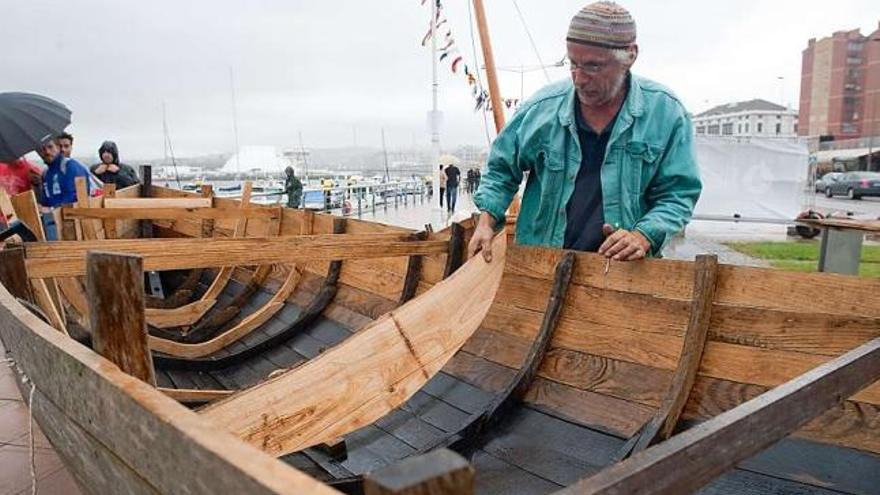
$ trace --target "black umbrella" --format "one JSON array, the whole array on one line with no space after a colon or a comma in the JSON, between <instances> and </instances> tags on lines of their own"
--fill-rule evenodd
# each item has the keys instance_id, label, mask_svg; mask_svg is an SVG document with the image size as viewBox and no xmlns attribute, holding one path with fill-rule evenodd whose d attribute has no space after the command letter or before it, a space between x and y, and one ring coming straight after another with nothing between
<instances>
[{"instance_id":1,"label":"black umbrella","mask_svg":"<svg viewBox=\"0 0 880 495\"><path fill-rule=\"evenodd\" d=\"M61 132L70 124L71 112L66 106L54 100L40 95L17 92L0 93L0 161L8 161L16 159L29 152L34 150L47 139Z\"/></svg>"}]
</instances>

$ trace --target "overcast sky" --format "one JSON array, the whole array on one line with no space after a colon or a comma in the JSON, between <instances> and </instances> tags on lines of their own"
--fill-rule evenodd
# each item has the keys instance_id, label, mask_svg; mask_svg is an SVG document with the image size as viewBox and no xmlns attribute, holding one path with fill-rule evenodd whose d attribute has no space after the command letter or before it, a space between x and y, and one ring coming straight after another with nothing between
<instances>
[{"instance_id":1,"label":"overcast sky","mask_svg":"<svg viewBox=\"0 0 880 495\"><path fill-rule=\"evenodd\" d=\"M232 151L234 146L231 68L233 72L240 144L297 146L300 131L307 147L380 146L383 126L389 148L428 143L427 112L431 105L431 63L429 50L419 44L428 27L430 4L420 5L420 0L132 1L2 0L4 42L0 55L0 91L30 91L61 100L73 110L76 155L93 154L104 138L119 144L123 160L134 161L163 156L162 103L166 105L169 130L176 156ZM717 104L757 97L797 105L802 52L809 38L829 36L835 30L861 28L864 35L876 29L880 15L877 0L795 1L740 0L733 2L632 0L623 3L636 17L641 54L633 71L670 86L695 113ZM504 67L554 62L564 56L564 37L570 17L588 1L573 0L485 0L497 65ZM443 147L487 143L482 114L472 112L473 100L463 76L452 74L446 61L440 65L440 106L444 113ZM478 67L471 46L468 0L443 0L450 28L467 65ZM502 95L512 98L520 96L520 75L501 72ZM547 82L542 70L525 74L523 87L526 97ZM537 45L538 56L532 48L514 5L518 5ZM568 77L566 69L548 69L552 80Z\"/></svg>"}]
</instances>

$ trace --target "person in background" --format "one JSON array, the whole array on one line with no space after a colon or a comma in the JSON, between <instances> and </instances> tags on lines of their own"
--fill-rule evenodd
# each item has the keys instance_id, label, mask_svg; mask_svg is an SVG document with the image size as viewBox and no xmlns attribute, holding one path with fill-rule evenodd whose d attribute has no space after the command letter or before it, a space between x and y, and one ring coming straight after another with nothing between
<instances>
[{"instance_id":1,"label":"person in background","mask_svg":"<svg viewBox=\"0 0 880 495\"><path fill-rule=\"evenodd\" d=\"M301 182L295 175L295 171L293 167L289 166L285 169L286 176L284 189L287 196L287 208L299 208L302 200L303 187Z\"/></svg>"},{"instance_id":2,"label":"person in background","mask_svg":"<svg viewBox=\"0 0 880 495\"><path fill-rule=\"evenodd\" d=\"M467 170L466 179L466 190L468 194L474 193L473 192L474 176L474 172L472 168L471 168Z\"/></svg>"},{"instance_id":3,"label":"person in background","mask_svg":"<svg viewBox=\"0 0 880 495\"><path fill-rule=\"evenodd\" d=\"M516 243L598 252L610 259L626 261L661 255L664 245L689 222L702 188L697 167L690 116L681 101L668 88L630 72L640 51L636 41L636 23L628 11L614 2L602 1L585 6L571 20L565 42L571 78L546 86L518 108L516 114L493 142L486 169L487 173L473 200L482 213L468 246L471 256L481 250L486 261L491 261L491 244L495 228L504 224L506 210L528 170L529 174L516 224Z\"/></svg>"},{"instance_id":4,"label":"person in background","mask_svg":"<svg viewBox=\"0 0 880 495\"><path fill-rule=\"evenodd\" d=\"M105 184L110 183L116 184L117 189L128 187L139 183L137 175L133 168L119 161L119 155L117 145L111 141L105 141L100 147L98 151L101 162L94 165L90 169L93 174Z\"/></svg>"},{"instance_id":5,"label":"person in background","mask_svg":"<svg viewBox=\"0 0 880 495\"><path fill-rule=\"evenodd\" d=\"M68 158L72 157L71 156L74 137L72 135L66 132L63 132L55 138L56 144L57 144L62 155Z\"/></svg>"},{"instance_id":6,"label":"person in background","mask_svg":"<svg viewBox=\"0 0 880 495\"><path fill-rule=\"evenodd\" d=\"M439 166L440 173L439 171L439 199L441 209L444 205L444 199L446 192L447 181L447 177L445 173L444 168L441 163Z\"/></svg>"},{"instance_id":7,"label":"person in background","mask_svg":"<svg viewBox=\"0 0 880 495\"><path fill-rule=\"evenodd\" d=\"M446 183L447 207L447 212L454 212L456 207L459 183L461 174L459 169L454 164L450 163L445 169Z\"/></svg>"},{"instance_id":8,"label":"person in background","mask_svg":"<svg viewBox=\"0 0 880 495\"><path fill-rule=\"evenodd\" d=\"M54 139L48 139L38 146L36 151L47 166L42 178L42 193L39 201L44 208L42 217L47 240L58 240L57 232L52 209L65 205L73 204L77 202L76 183L76 177L85 177L88 190L90 194L94 185L91 174L86 167L74 159L68 158L61 153Z\"/></svg>"},{"instance_id":9,"label":"person in background","mask_svg":"<svg viewBox=\"0 0 880 495\"><path fill-rule=\"evenodd\" d=\"M35 186L39 188L40 179L43 172L42 168L35 164L28 161L24 157L8 162L0 162L0 189L4 190L10 197L26 191Z\"/></svg>"},{"instance_id":10,"label":"person in background","mask_svg":"<svg viewBox=\"0 0 880 495\"><path fill-rule=\"evenodd\" d=\"M473 192L475 193L479 187L481 179L481 172L479 168L475 169L474 170L474 181Z\"/></svg>"}]
</instances>

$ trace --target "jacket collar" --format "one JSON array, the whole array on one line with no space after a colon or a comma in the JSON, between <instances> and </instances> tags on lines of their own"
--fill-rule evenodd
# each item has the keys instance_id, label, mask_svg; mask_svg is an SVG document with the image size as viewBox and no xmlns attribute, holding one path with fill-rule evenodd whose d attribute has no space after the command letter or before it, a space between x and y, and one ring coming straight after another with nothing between
<instances>
[{"instance_id":1,"label":"jacket collar","mask_svg":"<svg viewBox=\"0 0 880 495\"><path fill-rule=\"evenodd\" d=\"M645 105L643 92L639 83L639 78L630 72L628 76L628 93L617 119L628 125L635 118L641 116L644 112ZM563 126L569 126L575 123L574 114L576 99L575 90L573 84L569 80L566 97L563 104L558 113L558 119Z\"/></svg>"}]
</instances>

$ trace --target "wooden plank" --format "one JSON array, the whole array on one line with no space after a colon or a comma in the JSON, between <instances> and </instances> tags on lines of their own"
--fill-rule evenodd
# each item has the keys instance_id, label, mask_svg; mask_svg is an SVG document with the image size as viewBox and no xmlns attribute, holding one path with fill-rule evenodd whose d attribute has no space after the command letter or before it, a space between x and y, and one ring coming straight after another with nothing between
<instances>
[{"instance_id":1,"label":"wooden plank","mask_svg":"<svg viewBox=\"0 0 880 495\"><path fill-rule=\"evenodd\" d=\"M252 219L280 219L280 207L273 208L256 206L240 209L217 208L211 207L130 207L106 206L123 199L105 199L105 209L63 208L63 215L67 218L114 220L145 220L149 219L162 220L225 220ZM147 201L144 199L127 199L124 201ZM148 201L161 201L158 199L151 199Z\"/></svg>"},{"instance_id":2,"label":"wooden plank","mask_svg":"<svg viewBox=\"0 0 880 495\"><path fill-rule=\"evenodd\" d=\"M167 239L113 240L85 242L59 241L50 244L34 243L26 247L28 271L31 278L41 278L84 275L84 260L76 257L83 256L88 250L102 250L143 256L145 270L170 270L190 268L227 267L268 263L288 263L297 261L372 258L432 254L445 251L447 242L441 241L426 241L408 242L404 240L389 240L390 236L386 234L347 234L343 235L319 235L271 238L197 239Z\"/></svg>"},{"instance_id":3,"label":"wooden plank","mask_svg":"<svg viewBox=\"0 0 880 495\"><path fill-rule=\"evenodd\" d=\"M464 234L464 227L459 223L455 222L450 226L451 232L451 236L449 240L446 264L444 272L444 278L448 277L456 270L460 267L464 260L465 253Z\"/></svg>"},{"instance_id":4,"label":"wooden plank","mask_svg":"<svg viewBox=\"0 0 880 495\"><path fill-rule=\"evenodd\" d=\"M8 246L0 250L0 282L14 297L22 299L26 301L33 302L34 298L33 292L28 281L24 258L24 249L20 246Z\"/></svg>"},{"instance_id":5,"label":"wooden plank","mask_svg":"<svg viewBox=\"0 0 880 495\"><path fill-rule=\"evenodd\" d=\"M429 292L389 313L342 343L301 366L201 411L207 420L276 455L281 455L333 440L380 418L404 402L437 372L476 330L489 308L504 269L505 237L497 235L493 249L497 256L488 264L480 257L474 258L446 280L434 286Z\"/></svg>"},{"instance_id":6,"label":"wooden plank","mask_svg":"<svg viewBox=\"0 0 880 495\"><path fill-rule=\"evenodd\" d=\"M109 218L103 220L103 226L105 233L105 238L110 239L118 238L116 219L114 218ZM116 194L116 184L114 183L104 184L104 193L103 197L105 202L109 199L115 198ZM90 211L107 211L103 209L94 209Z\"/></svg>"},{"instance_id":7,"label":"wooden plank","mask_svg":"<svg viewBox=\"0 0 880 495\"><path fill-rule=\"evenodd\" d=\"M338 493L316 481L203 421L194 413L147 384L124 373L110 362L87 348L56 332L18 304L5 289L0 288L0 337L18 365L36 387L37 421L50 417L58 420L53 427L44 430L52 443L60 448L79 482L91 493L105 493L102 487L113 486L109 491L126 491L127 483L120 472L105 466L124 466L160 493L196 494L203 493L296 494L300 493L325 494ZM60 436L57 431L80 431L95 440L91 444L79 440L82 436ZM55 407L50 410L40 409L41 405L50 403Z\"/></svg>"},{"instance_id":8,"label":"wooden plank","mask_svg":"<svg viewBox=\"0 0 880 495\"><path fill-rule=\"evenodd\" d=\"M77 198L76 204L78 208L89 209L91 206L90 198L86 181L89 180L85 177L76 177L75 182ZM99 239L98 230L95 220L82 220L81 224L83 239L86 240L94 240Z\"/></svg>"},{"instance_id":9,"label":"wooden plank","mask_svg":"<svg viewBox=\"0 0 880 495\"><path fill-rule=\"evenodd\" d=\"M403 304L411 299L415 296L421 278L422 264L423 256L411 256L408 261L406 274L403 286L399 300L399 304ZM423 241L427 239L427 232L424 231L414 234L413 240Z\"/></svg>"},{"instance_id":10,"label":"wooden plank","mask_svg":"<svg viewBox=\"0 0 880 495\"><path fill-rule=\"evenodd\" d=\"M116 364L122 371L155 386L155 374L151 355L147 342L146 320L144 314L144 288L142 260L135 256L96 252L90 252L87 256L88 271L86 280L90 311L90 318L93 348L100 354Z\"/></svg>"},{"instance_id":11,"label":"wooden plank","mask_svg":"<svg viewBox=\"0 0 880 495\"><path fill-rule=\"evenodd\" d=\"M564 494L626 494L633 493L656 494L677 494L695 491L740 462L761 451L860 390L880 377L880 339L875 339L780 386L710 420L695 428L683 432L662 443L640 453L560 492Z\"/></svg>"},{"instance_id":12,"label":"wooden plank","mask_svg":"<svg viewBox=\"0 0 880 495\"><path fill-rule=\"evenodd\" d=\"M158 328L170 328L185 325L192 325L197 321L215 304L216 300L198 300L180 307L174 308L147 308L145 312L146 318L149 324Z\"/></svg>"},{"instance_id":13,"label":"wooden plank","mask_svg":"<svg viewBox=\"0 0 880 495\"><path fill-rule=\"evenodd\" d=\"M207 208L211 208L213 202L212 198L113 198L104 201L104 208L111 209L121 208L135 210L160 209L168 209L181 208L186 209ZM128 217L130 220L134 217Z\"/></svg>"},{"instance_id":14,"label":"wooden plank","mask_svg":"<svg viewBox=\"0 0 880 495\"><path fill-rule=\"evenodd\" d=\"M32 189L13 196L10 199L13 209L18 220L25 224L28 228L36 237L38 241L46 241L45 232L41 220L35 194Z\"/></svg>"},{"instance_id":15,"label":"wooden plank","mask_svg":"<svg viewBox=\"0 0 880 495\"><path fill-rule=\"evenodd\" d=\"M691 314L678 365L674 373L672 382L657 413L646 425L634 443L631 452L622 452L618 459L627 457L632 453L637 453L659 441L669 438L676 426L690 394L699 369L708 335L708 330L715 290L718 268L717 255L698 255L695 264L694 296L692 301Z\"/></svg>"},{"instance_id":16,"label":"wooden plank","mask_svg":"<svg viewBox=\"0 0 880 495\"><path fill-rule=\"evenodd\" d=\"M379 469L366 476L363 487L365 495L468 495L474 493L474 469L464 458L447 449L441 449L431 453L415 457L411 457L393 465Z\"/></svg>"},{"instance_id":17,"label":"wooden plank","mask_svg":"<svg viewBox=\"0 0 880 495\"><path fill-rule=\"evenodd\" d=\"M205 403L225 398L234 394L236 390L216 390L194 389L186 389L166 388L160 387L157 389L167 396L179 402L186 403Z\"/></svg>"}]
</instances>

